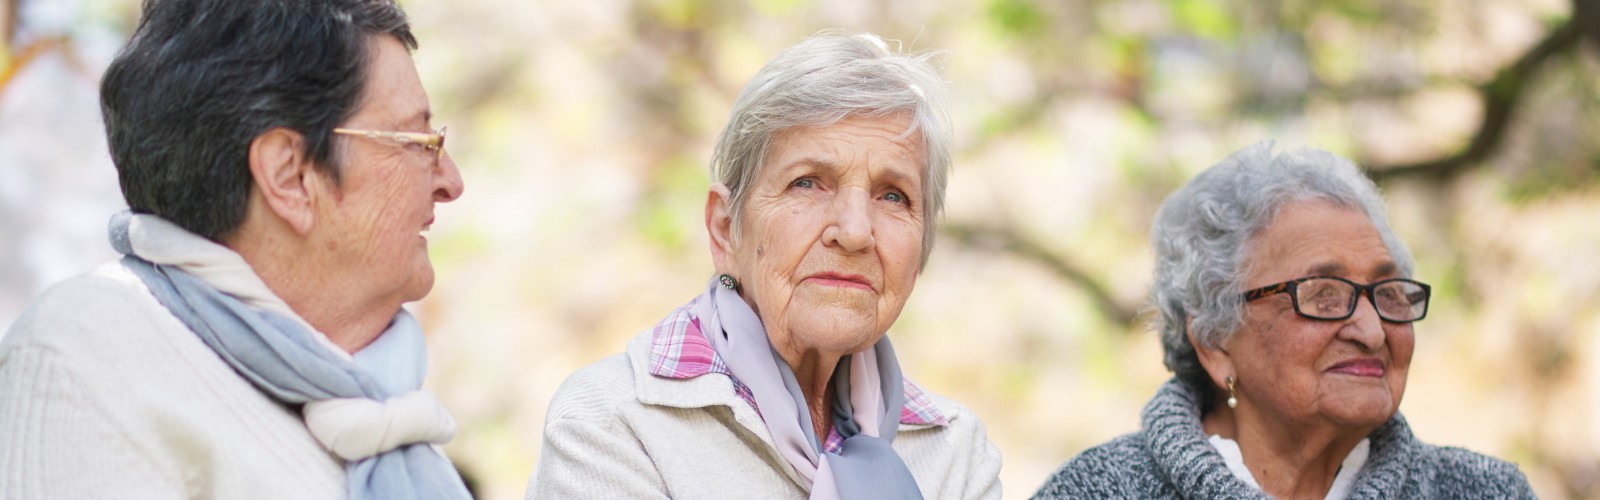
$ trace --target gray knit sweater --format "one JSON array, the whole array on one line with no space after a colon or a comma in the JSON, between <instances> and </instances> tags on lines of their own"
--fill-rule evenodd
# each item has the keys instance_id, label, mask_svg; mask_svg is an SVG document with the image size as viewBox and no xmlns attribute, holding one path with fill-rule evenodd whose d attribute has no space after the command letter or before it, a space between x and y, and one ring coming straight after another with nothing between
<instances>
[{"instance_id":1,"label":"gray knit sweater","mask_svg":"<svg viewBox=\"0 0 1600 500\"><path fill-rule=\"evenodd\" d=\"M1231 473L1220 456L1206 440L1197 399L1185 384L1175 379L1164 384L1142 412L1142 429L1085 451L1065 464L1036 493L1034 498L1201 498L1259 499L1268 497L1260 490L1246 484ZM1404 418L1398 414L1369 435L1372 451L1352 490L1350 499L1483 498L1535 498L1528 481L1514 464L1459 448L1433 446L1416 441Z\"/></svg>"}]
</instances>

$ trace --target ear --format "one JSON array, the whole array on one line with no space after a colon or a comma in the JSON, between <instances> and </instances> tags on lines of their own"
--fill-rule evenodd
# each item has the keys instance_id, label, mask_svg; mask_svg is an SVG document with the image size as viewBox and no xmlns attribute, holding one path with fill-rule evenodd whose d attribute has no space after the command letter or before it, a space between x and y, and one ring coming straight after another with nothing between
<instances>
[{"instance_id":1,"label":"ear","mask_svg":"<svg viewBox=\"0 0 1600 500\"><path fill-rule=\"evenodd\" d=\"M705 212L705 223L710 239L710 248L716 273L729 273L733 271L732 255L733 249L732 206L731 191L722 183L714 183L708 190Z\"/></svg>"},{"instance_id":2,"label":"ear","mask_svg":"<svg viewBox=\"0 0 1600 500\"><path fill-rule=\"evenodd\" d=\"M1209 375L1216 387L1226 387L1225 378L1235 374L1234 365L1229 352L1223 346L1213 347L1208 347L1198 340L1193 332L1192 325L1192 317L1187 320L1185 331L1189 341L1195 349L1200 363Z\"/></svg>"},{"instance_id":3,"label":"ear","mask_svg":"<svg viewBox=\"0 0 1600 500\"><path fill-rule=\"evenodd\" d=\"M250 169L256 192L264 206L300 235L307 235L314 224L313 200L317 185L323 181L313 168L312 163L303 153L304 138L300 133L283 127L277 127L264 132L251 141L248 156Z\"/></svg>"}]
</instances>

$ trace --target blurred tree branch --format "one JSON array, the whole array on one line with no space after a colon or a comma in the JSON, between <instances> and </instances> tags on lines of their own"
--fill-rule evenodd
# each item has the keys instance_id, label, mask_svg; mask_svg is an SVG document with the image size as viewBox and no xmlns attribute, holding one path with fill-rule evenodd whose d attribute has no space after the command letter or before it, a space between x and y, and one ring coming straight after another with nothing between
<instances>
[{"instance_id":1,"label":"blurred tree branch","mask_svg":"<svg viewBox=\"0 0 1600 500\"><path fill-rule=\"evenodd\" d=\"M989 248L1030 261L1050 271L1057 277L1075 285L1086 293L1105 317L1123 325L1131 325L1138 315L1137 305L1127 305L1118 301L1103 283L1091 276L1069 256L1052 250L1036 241L1010 229L948 221L938 226L945 234L964 246L972 248Z\"/></svg>"},{"instance_id":2,"label":"blurred tree branch","mask_svg":"<svg viewBox=\"0 0 1600 500\"><path fill-rule=\"evenodd\" d=\"M1577 46L1586 32L1591 37L1600 40L1595 24L1586 21L1596 16L1589 11L1597 7L1584 5L1596 0L1574 0L1574 14L1569 20L1553 30L1510 65L1500 70L1492 80L1478 86L1484 118L1466 147L1445 157L1408 164L1390 165L1362 162L1375 182L1383 183L1393 179L1407 177L1425 177L1437 180L1452 178L1481 162L1497 150L1503 139L1516 109L1528 86L1546 61Z\"/></svg>"},{"instance_id":3,"label":"blurred tree branch","mask_svg":"<svg viewBox=\"0 0 1600 500\"><path fill-rule=\"evenodd\" d=\"M1573 0L1574 14L1488 81L1477 86L1484 112L1482 121L1467 145L1459 151L1443 157L1415 163L1392 165L1364 162L1374 180L1380 183L1403 177L1451 178L1482 162L1499 148L1525 92L1546 62L1577 47L1588 37L1600 50L1600 3L1595 0ZM1083 290L1106 317L1122 324L1131 324L1137 317L1137 305L1123 304L1111 295L1106 285L1085 271L1074 257L1051 249L1003 224L978 225L951 221L942 225L942 230L959 244L972 248L988 249L1021 258L1042 266L1059 278ZM1052 80L1031 99L1011 109L979 134L969 150L982 150L994 138L1039 121L1050 103L1079 88ZM1119 97L1134 109L1144 110L1139 92L1103 92ZM1390 92L1395 89L1347 89L1357 94ZM1136 89L1139 82L1135 80L1130 82Z\"/></svg>"}]
</instances>

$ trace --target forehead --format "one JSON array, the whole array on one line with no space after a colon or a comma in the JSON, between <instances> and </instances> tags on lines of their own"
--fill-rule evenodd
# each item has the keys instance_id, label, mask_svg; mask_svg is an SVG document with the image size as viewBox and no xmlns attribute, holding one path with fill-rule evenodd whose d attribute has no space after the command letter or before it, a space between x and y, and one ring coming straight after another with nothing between
<instances>
[{"instance_id":1,"label":"forehead","mask_svg":"<svg viewBox=\"0 0 1600 500\"><path fill-rule=\"evenodd\" d=\"M361 102L352 118L352 123L363 123L369 126L425 125L430 115L427 95L423 87L409 52L400 41L389 35L376 35L369 38L367 47L369 51L365 73L366 77Z\"/></svg>"},{"instance_id":2,"label":"forehead","mask_svg":"<svg viewBox=\"0 0 1600 500\"><path fill-rule=\"evenodd\" d=\"M1366 214L1359 209L1342 207L1324 200L1303 200L1286 203L1274 219L1251 239L1251 247L1246 263L1247 288L1314 275L1329 275L1349 278L1362 282L1397 275L1397 268L1381 236Z\"/></svg>"},{"instance_id":3,"label":"forehead","mask_svg":"<svg viewBox=\"0 0 1600 500\"><path fill-rule=\"evenodd\" d=\"M792 168L811 167L844 169L863 166L918 178L926 162L922 134L911 129L912 123L908 113L898 113L885 116L871 116L851 115L831 124L793 127L774 134L766 161L768 173L778 173Z\"/></svg>"}]
</instances>

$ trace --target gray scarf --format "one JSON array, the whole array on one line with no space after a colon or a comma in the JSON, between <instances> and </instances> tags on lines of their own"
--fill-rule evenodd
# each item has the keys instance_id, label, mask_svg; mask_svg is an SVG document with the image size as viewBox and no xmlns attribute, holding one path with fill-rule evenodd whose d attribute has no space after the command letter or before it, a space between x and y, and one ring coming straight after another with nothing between
<instances>
[{"instance_id":1,"label":"gray scarf","mask_svg":"<svg viewBox=\"0 0 1600 500\"><path fill-rule=\"evenodd\" d=\"M903 379L889 339L885 335L871 349L845 357L831 377L835 388L834 427L845 440L838 454L823 451L821 437L816 436L804 396L790 366L775 351L759 318L736 292L724 288L713 278L704 294L696 299L693 309L711 343L736 378L751 390L770 434L780 453L801 476L811 481L811 499L922 499L921 492L905 463L892 447L904 403Z\"/></svg>"},{"instance_id":2,"label":"gray scarf","mask_svg":"<svg viewBox=\"0 0 1600 500\"><path fill-rule=\"evenodd\" d=\"M296 319L250 306L222 292L176 266L152 263L137 254L130 239L131 214L124 212L113 217L109 229L112 246L126 256L122 263L145 283L157 300L230 366L262 392L283 403L297 405L332 399L359 399L383 401L396 396L362 367L329 351ZM426 443L413 443L346 463L349 498L356 499L430 499L471 498L449 461ZM402 310L392 325L415 321Z\"/></svg>"}]
</instances>

